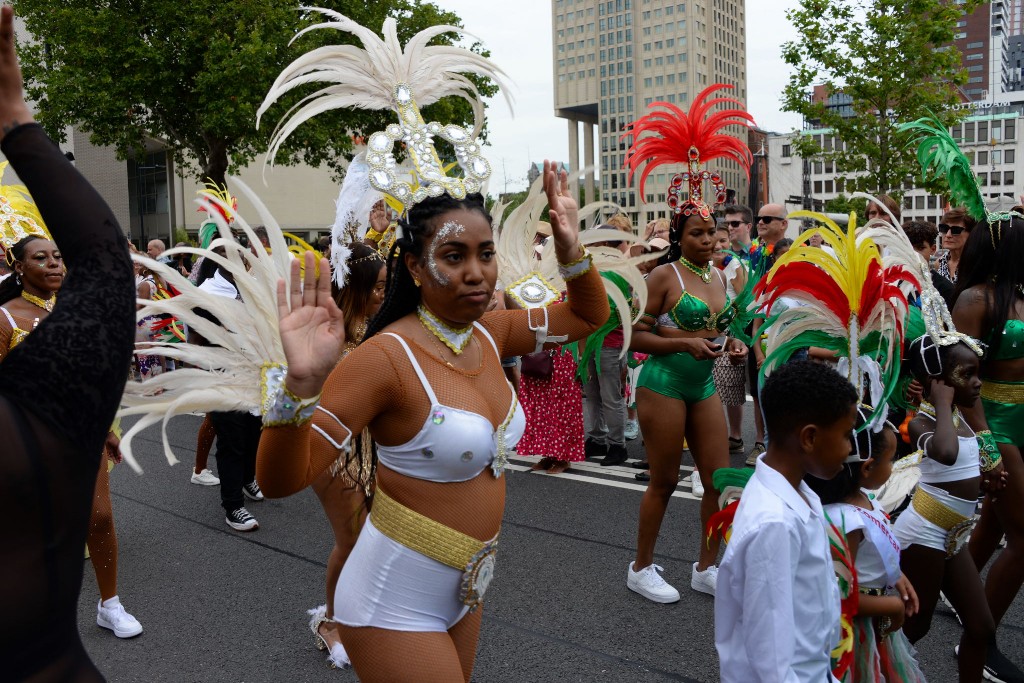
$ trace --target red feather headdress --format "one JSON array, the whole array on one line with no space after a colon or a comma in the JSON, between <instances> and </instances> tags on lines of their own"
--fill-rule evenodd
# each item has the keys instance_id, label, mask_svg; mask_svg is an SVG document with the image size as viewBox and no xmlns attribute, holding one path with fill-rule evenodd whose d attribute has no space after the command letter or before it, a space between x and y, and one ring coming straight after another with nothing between
<instances>
[{"instance_id":1,"label":"red feather headdress","mask_svg":"<svg viewBox=\"0 0 1024 683\"><path fill-rule=\"evenodd\" d=\"M733 98L721 97L708 99L711 94L720 89L733 89L731 85L717 83L708 87L696 96L687 113L673 104L661 101L652 103L649 108L662 107L668 111L653 111L629 125L621 139L632 136L634 141L627 153L625 162L631 179L640 165L647 162L640 178L639 192L643 197L646 179L655 168L664 164L687 163L688 170L673 176L668 192L668 205L675 214L710 216L713 208L704 202L703 184L707 181L711 183L716 192L716 204L725 203L726 187L718 173L701 169L699 164L721 157L733 158L749 176L752 155L745 141L720 131L728 125L748 126L754 123L753 118L743 108L743 103ZM728 108L709 114L712 108L721 104L735 104L739 108ZM683 182L688 183L689 197L684 197ZM653 134L641 138L644 133Z\"/></svg>"}]
</instances>

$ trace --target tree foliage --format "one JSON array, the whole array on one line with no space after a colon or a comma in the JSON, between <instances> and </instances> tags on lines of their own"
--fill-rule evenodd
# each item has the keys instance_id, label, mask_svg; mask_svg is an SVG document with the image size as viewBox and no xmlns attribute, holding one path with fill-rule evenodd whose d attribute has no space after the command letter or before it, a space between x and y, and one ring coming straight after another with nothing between
<instances>
[{"instance_id":1,"label":"tree foliage","mask_svg":"<svg viewBox=\"0 0 1024 683\"><path fill-rule=\"evenodd\" d=\"M236 172L266 150L269 137L277 121L299 98L316 88L294 93L270 110L257 131L254 115L272 82L286 65L309 49L332 43L357 42L349 34L331 30L314 31L289 44L300 28L322 18L301 12L299 0L189 0L107 0L99 3L80 0L14 0L15 9L34 39L18 45L28 96L38 104L40 122L54 138L63 139L66 125L79 125L96 145L112 145L121 159L140 153L150 137L166 145L180 173L222 183L226 172ZM338 175L353 153L353 140L384 128L394 117L387 112L347 110L328 112L299 127L275 160L281 164L326 164ZM377 31L388 15L396 18L402 43L431 24L461 25L459 17L422 0L325 0L313 4L335 10ZM450 97L423 109L426 119L470 123L473 111L462 99ZM484 96L497 92L492 83L475 80ZM459 38L451 33L438 39L450 43Z\"/></svg>"},{"instance_id":2,"label":"tree foliage","mask_svg":"<svg viewBox=\"0 0 1024 683\"><path fill-rule=\"evenodd\" d=\"M967 82L959 51L952 45L957 21L980 5L980 0L966 0L954 3L947 0L802 0L786 14L802 37L783 45L783 59L795 69L783 94L783 109L798 113L815 128L827 129L838 140L836 145L817 145L813 136L797 135L793 147L800 156L834 162L847 189L898 193L906 176L919 174L913 150L906 148L906 138L895 130L896 124L920 118L930 109L951 126L961 115L949 106L963 101L959 88ZM852 113L827 108L827 102L810 99L811 87L821 84L828 93L842 93L852 98Z\"/></svg>"}]
</instances>

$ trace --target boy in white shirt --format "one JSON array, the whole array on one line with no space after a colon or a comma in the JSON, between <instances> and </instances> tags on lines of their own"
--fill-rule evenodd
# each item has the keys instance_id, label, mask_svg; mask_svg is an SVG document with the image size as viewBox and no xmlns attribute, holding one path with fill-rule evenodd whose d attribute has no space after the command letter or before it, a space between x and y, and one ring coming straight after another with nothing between
<instances>
[{"instance_id":1,"label":"boy in white shirt","mask_svg":"<svg viewBox=\"0 0 1024 683\"><path fill-rule=\"evenodd\" d=\"M850 451L858 398L851 384L827 365L811 361L795 361L774 370L762 390L761 404L769 437L768 452L758 458L757 469L744 490L733 524L730 541L720 566L715 607L716 646L720 659L721 680L726 683L833 681L829 654L839 638L840 598L826 534L824 514L819 499L801 480L808 473L826 480L837 475Z\"/></svg>"}]
</instances>

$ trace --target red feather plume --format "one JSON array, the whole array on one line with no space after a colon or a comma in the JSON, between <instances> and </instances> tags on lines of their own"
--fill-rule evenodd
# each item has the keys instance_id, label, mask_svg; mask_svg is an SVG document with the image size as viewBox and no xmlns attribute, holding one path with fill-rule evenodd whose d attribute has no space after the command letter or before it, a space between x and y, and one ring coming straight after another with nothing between
<instances>
[{"instance_id":1,"label":"red feather plume","mask_svg":"<svg viewBox=\"0 0 1024 683\"><path fill-rule=\"evenodd\" d=\"M743 109L743 103L733 98L722 97L708 99L713 92L722 89L733 89L732 85L716 83L706 88L696 96L687 112L673 104L661 101L653 102L648 108L662 107L668 111L653 111L627 126L620 140L632 136L634 141L627 153L625 162L631 179L640 165L646 162L640 181L639 190L643 196L646 179L655 168L665 164L690 163L690 147L696 148L701 161L706 162L719 157L727 157L736 160L748 175L753 158L746 141L720 132L725 127L731 125L749 126L755 123L752 116ZM735 104L737 108L723 109L709 115L710 110L719 104ZM652 134L641 138L644 133Z\"/></svg>"}]
</instances>

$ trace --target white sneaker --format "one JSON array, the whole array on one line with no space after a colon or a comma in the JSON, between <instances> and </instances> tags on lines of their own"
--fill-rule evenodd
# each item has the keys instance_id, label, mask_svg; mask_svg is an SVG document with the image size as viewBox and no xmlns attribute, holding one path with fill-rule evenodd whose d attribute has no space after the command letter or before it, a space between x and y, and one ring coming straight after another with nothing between
<instances>
[{"instance_id":1,"label":"white sneaker","mask_svg":"<svg viewBox=\"0 0 1024 683\"><path fill-rule=\"evenodd\" d=\"M638 420L627 420L624 430L624 438L627 440L635 440L639 435L639 427Z\"/></svg>"},{"instance_id":2,"label":"white sneaker","mask_svg":"<svg viewBox=\"0 0 1024 683\"><path fill-rule=\"evenodd\" d=\"M98 626L112 630L117 638L129 638L142 634L143 628L136 618L127 613L119 601L118 595L106 601L101 600L98 604L97 621Z\"/></svg>"},{"instance_id":3,"label":"white sneaker","mask_svg":"<svg viewBox=\"0 0 1024 683\"><path fill-rule=\"evenodd\" d=\"M697 563L694 563L692 569L691 588L696 591L705 593L714 596L716 592L718 571L718 567L714 565L710 565L702 572L697 570Z\"/></svg>"},{"instance_id":4,"label":"white sneaker","mask_svg":"<svg viewBox=\"0 0 1024 683\"><path fill-rule=\"evenodd\" d=\"M678 591L666 582L661 576L659 572L663 571L663 567L652 564L637 572L633 571L634 562L630 562L627 572L627 587L635 592L652 601L665 604L680 601L680 595Z\"/></svg>"},{"instance_id":5,"label":"white sneaker","mask_svg":"<svg viewBox=\"0 0 1024 683\"><path fill-rule=\"evenodd\" d=\"M213 474L211 470L207 469L203 469L198 475L193 471L191 478L191 483L193 484L205 486L215 486L220 484L220 479Z\"/></svg>"},{"instance_id":6,"label":"white sneaker","mask_svg":"<svg viewBox=\"0 0 1024 683\"><path fill-rule=\"evenodd\" d=\"M705 490L698 471L694 469L690 477L692 494L698 498L702 498Z\"/></svg>"}]
</instances>

